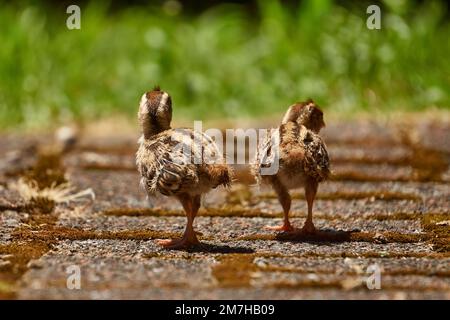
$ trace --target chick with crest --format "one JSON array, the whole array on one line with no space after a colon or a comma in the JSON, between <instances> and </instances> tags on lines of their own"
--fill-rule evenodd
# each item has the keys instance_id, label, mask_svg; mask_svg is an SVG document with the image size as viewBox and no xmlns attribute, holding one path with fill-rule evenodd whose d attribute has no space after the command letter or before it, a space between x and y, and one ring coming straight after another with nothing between
<instances>
[{"instance_id":1,"label":"chick with crest","mask_svg":"<svg viewBox=\"0 0 450 320\"><path fill-rule=\"evenodd\" d=\"M139 107L138 118L143 134L139 142L139 148L136 155L137 167L141 177L141 185L149 195L160 194L178 199L187 215L187 224L182 238L157 240L159 244L168 249L180 249L200 244L193 227L193 223L201 204L201 196L212 189L221 186L229 186L232 179L232 171L225 163L223 156L212 139L204 133L185 128L173 129L170 126L172 118L172 100L169 94L163 91L158 86L151 91L146 93L142 96Z\"/></svg>"},{"instance_id":2,"label":"chick with crest","mask_svg":"<svg viewBox=\"0 0 450 320\"><path fill-rule=\"evenodd\" d=\"M291 206L291 198L289 190L295 188L304 187L308 210L306 221L301 231L305 233L315 233L315 227L312 220L312 210L319 183L327 179L330 175L330 167L328 154L326 146L322 139L318 134L325 125L321 109L311 99L305 102L296 103L290 106L284 116L281 124L277 129L272 129L267 138L260 143L252 169L257 181L269 183L276 193L284 213L284 223L280 226L266 226L267 229L280 231L291 232L295 230L289 220L289 213ZM266 167L274 161L279 161L279 168L275 174L267 175L262 175L262 168ZM274 141L279 141L275 145Z\"/></svg>"}]
</instances>

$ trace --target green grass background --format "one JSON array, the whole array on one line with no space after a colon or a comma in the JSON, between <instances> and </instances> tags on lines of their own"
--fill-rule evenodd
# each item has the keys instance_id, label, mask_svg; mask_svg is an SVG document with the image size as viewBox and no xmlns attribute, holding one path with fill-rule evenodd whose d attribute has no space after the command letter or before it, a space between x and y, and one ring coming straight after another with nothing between
<instances>
[{"instance_id":1,"label":"green grass background","mask_svg":"<svg viewBox=\"0 0 450 320\"><path fill-rule=\"evenodd\" d=\"M23 127L39 127L72 120L92 120L119 113L134 118L141 93L158 84L172 95L176 116L191 119L211 119L280 116L291 103L311 97L327 110L343 114L359 112L417 111L431 108L450 109L450 26L444 1L427 1L420 3L399 0L382 2L382 30L366 29L366 4L341 6L330 0L303 1L298 7L286 7L275 0L259 1L256 12L245 11L238 5L219 5L199 14L186 14L161 5L133 6L111 11L107 3L92 2L81 5L81 30L68 30L65 25L68 16L64 10L49 9L38 2L3 3L0 12L0 128Z\"/></svg>"}]
</instances>

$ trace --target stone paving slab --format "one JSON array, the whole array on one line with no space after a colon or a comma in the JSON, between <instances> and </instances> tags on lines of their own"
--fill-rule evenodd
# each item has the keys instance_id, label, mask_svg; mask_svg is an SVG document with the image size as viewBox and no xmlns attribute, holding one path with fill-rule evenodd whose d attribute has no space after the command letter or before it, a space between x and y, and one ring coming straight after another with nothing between
<instances>
[{"instance_id":1,"label":"stone paving slab","mask_svg":"<svg viewBox=\"0 0 450 320\"><path fill-rule=\"evenodd\" d=\"M320 185L314 208L314 222L321 232L314 237L290 239L264 229L264 225L275 225L281 222L281 207L272 190L268 186L254 187L244 166L239 167L238 180L230 190L218 189L206 195L195 224L204 246L187 251L167 251L157 245L155 239L182 233L186 220L178 203L161 196L148 198L139 187L139 178L134 166L134 153L137 137L129 132L92 139L94 131L81 134L79 144L61 156L67 179L75 188L75 192L90 188L95 194L95 201L88 197L69 203L57 203L52 213L43 213L27 204L13 187L26 169L31 167L52 134L26 138L15 134L0 137L0 240L0 297L24 299L450 299L450 255L444 242L449 238L450 176L448 167L450 143L446 138L450 132L448 121L438 122L423 119L411 126L364 120L329 123L324 132L336 178ZM292 223L299 227L304 223L306 208L303 190L292 191ZM381 267L381 290L369 290L366 285L367 268L372 265ZM70 290L67 285L69 266L78 266L81 272L81 290ZM432 152L432 163L440 168L437 172L419 172L427 159L427 152ZM440 218L436 221L428 220L436 215ZM407 129L409 133L405 136L400 132ZM419 165L414 157L421 157Z\"/></svg>"},{"instance_id":2,"label":"stone paving slab","mask_svg":"<svg viewBox=\"0 0 450 320\"><path fill-rule=\"evenodd\" d=\"M68 217L64 215L60 219L58 223L62 226L87 230L117 231L134 230L143 230L147 229L156 230L162 230L170 232L182 232L186 221L185 217L153 217L130 217L124 216L120 217L110 216L96 215L89 217L85 215L75 218ZM263 228L267 225L276 225L281 223L281 217L273 218L265 218L255 217L251 218L229 217L206 217L198 216L195 222L196 229L200 230L205 237L209 237L221 239L230 239L237 238L241 236L257 235L270 235L274 233ZM416 233L421 233L421 226L419 221L404 220L386 221L359 219L354 219L350 221L315 219L316 227L321 229L346 230L357 230L365 232L376 232L393 231L405 234ZM292 218L291 223L296 226L301 227L305 219L303 218Z\"/></svg>"},{"instance_id":3,"label":"stone paving slab","mask_svg":"<svg viewBox=\"0 0 450 320\"><path fill-rule=\"evenodd\" d=\"M164 292L178 291L178 297L186 299L191 294L193 298L208 297L234 298L232 290L216 290L217 282L211 272L211 265L217 265L220 254L212 254L207 257L198 253L187 255L179 252L169 258L151 257L145 256L156 251L165 254L151 241L87 240L89 241L63 241L53 251L42 257L39 264L34 266L22 280L27 286L18 293L20 298L115 298L164 298ZM357 264L363 271L368 263L380 263L388 272L396 268L400 270L419 264L418 270L431 272L448 271L448 259L430 262L429 259L383 259L313 258L297 258L293 257L275 258L267 258L255 257L254 264L261 266L284 266L300 269L302 273L288 272L254 272L252 279L253 290L247 289L248 295L243 299L265 298L267 293L272 291L271 285L292 285L294 288L278 288L279 292L273 298L285 299L289 295L310 298L315 295L333 299L334 288L324 288L319 286L314 291L310 286L314 287L314 283L329 283L331 287L336 283L345 283L352 279L360 279L356 276L344 273L354 269ZM396 276L385 275L382 282L386 286L406 287L401 290L383 290L383 294L376 294L369 290L346 290L341 291L344 297L362 298L391 297L402 294L396 298L407 298L412 293L407 291L407 285L413 283L422 287L432 287L424 294L433 297L448 297L450 283L448 278L416 275ZM66 268L72 265L80 266L83 275L82 290L68 290L66 286ZM308 247L298 251L292 250L291 254L307 253ZM341 249L355 251L347 245L341 245ZM408 252L407 246L403 247L402 253ZM308 249L317 252L317 248L311 247ZM277 249L269 246L271 252ZM198 292L187 289L196 288ZM359 249L364 253L364 248Z\"/></svg>"}]
</instances>

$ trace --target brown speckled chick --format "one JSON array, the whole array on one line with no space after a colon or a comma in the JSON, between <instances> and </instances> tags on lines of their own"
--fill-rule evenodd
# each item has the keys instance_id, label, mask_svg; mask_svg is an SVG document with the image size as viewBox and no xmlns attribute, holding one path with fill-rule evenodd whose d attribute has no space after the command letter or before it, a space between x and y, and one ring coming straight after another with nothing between
<instances>
[{"instance_id":1,"label":"brown speckled chick","mask_svg":"<svg viewBox=\"0 0 450 320\"><path fill-rule=\"evenodd\" d=\"M315 229L312 219L312 212L313 204L319 183L327 179L330 174L328 153L324 142L318 134L321 128L325 126L323 119L323 113L312 100L301 103L297 103L289 107L279 128L273 129L266 139L259 145L253 170L258 182L267 182L273 187L283 208L284 214L284 222L282 226L272 227L267 227L268 229L282 231L294 231L288 217L291 205L291 198L288 190L304 186L308 210L307 219L301 231L307 233L314 233ZM270 165L279 158L279 168L275 175L261 175L261 169ZM278 156L276 150L276 141L279 141Z\"/></svg>"},{"instance_id":2,"label":"brown speckled chick","mask_svg":"<svg viewBox=\"0 0 450 320\"><path fill-rule=\"evenodd\" d=\"M161 193L166 196L178 198L187 215L187 224L184 234L181 239L165 240L158 240L159 244L170 249L186 248L199 243L193 228L193 222L201 204L201 195L220 185L227 186L231 183L232 175L231 171L225 163L223 157L212 139L203 133L188 129L171 129L170 125L172 116L172 103L170 95L156 87L153 91L145 93L141 98L138 116L143 135L139 141L140 145L136 157L136 163L141 176L141 184L149 194Z\"/></svg>"}]
</instances>

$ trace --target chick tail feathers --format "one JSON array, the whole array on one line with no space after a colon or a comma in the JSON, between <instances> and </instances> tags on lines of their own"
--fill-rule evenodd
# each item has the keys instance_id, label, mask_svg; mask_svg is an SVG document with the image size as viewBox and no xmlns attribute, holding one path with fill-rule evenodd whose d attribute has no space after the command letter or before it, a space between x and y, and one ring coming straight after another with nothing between
<instances>
[{"instance_id":1,"label":"chick tail feathers","mask_svg":"<svg viewBox=\"0 0 450 320\"><path fill-rule=\"evenodd\" d=\"M208 168L208 172L213 182L213 188L215 188L221 185L225 187L229 187L231 185L233 178L234 175L232 169L225 164L213 164L215 165L210 165Z\"/></svg>"}]
</instances>

